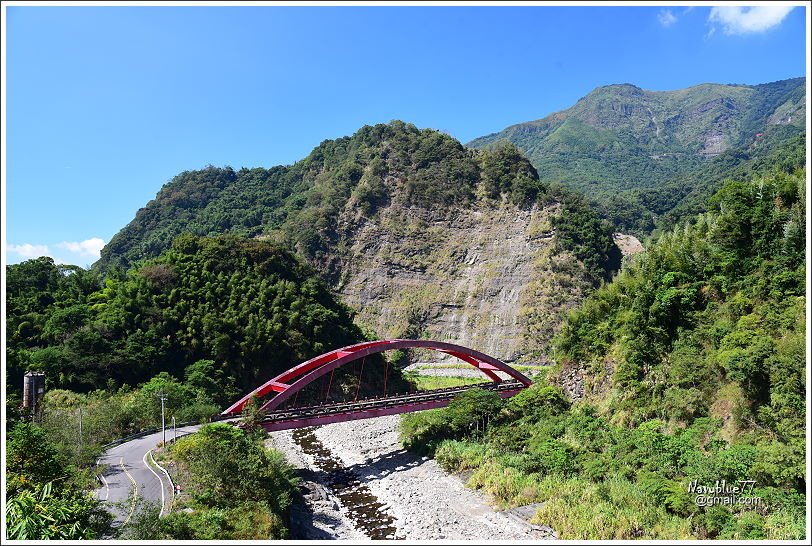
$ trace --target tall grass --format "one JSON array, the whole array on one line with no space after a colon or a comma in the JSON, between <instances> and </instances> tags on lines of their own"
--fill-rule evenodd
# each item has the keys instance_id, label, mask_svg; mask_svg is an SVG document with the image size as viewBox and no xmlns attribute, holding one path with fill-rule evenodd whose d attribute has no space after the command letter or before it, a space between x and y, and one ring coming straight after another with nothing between
<instances>
[{"instance_id":1,"label":"tall grass","mask_svg":"<svg viewBox=\"0 0 812 546\"><path fill-rule=\"evenodd\" d=\"M653 497L626 479L613 477L599 484L577 477L570 478L554 475L528 474L500 462L500 457L480 443L461 441L443 441L438 448L435 457L444 469L454 472L475 469L466 485L488 494L498 506L506 508L544 502L532 522L551 526L561 539L585 540L608 539L693 539L689 520L667 513L664 507Z\"/></svg>"},{"instance_id":2,"label":"tall grass","mask_svg":"<svg viewBox=\"0 0 812 546\"><path fill-rule=\"evenodd\" d=\"M471 476L468 485L483 490L505 507L539 503L544 503L530 522L551 526L561 539L583 540L660 539L684 539L693 538L689 522L682 518L668 514L664 508L630 481L620 478L613 478L598 484L579 478L525 474L513 468L491 463L483 465Z\"/></svg>"},{"instance_id":3,"label":"tall grass","mask_svg":"<svg viewBox=\"0 0 812 546\"><path fill-rule=\"evenodd\" d=\"M695 538L692 534L689 520L667 513L662 505L649 495L640 490L639 486L623 478L613 477L597 484L578 478L561 479L547 476L539 482L539 494L544 503L531 521L548 525L555 529L559 538L580 540L601 539L617 540L630 539L658 539L674 540Z\"/></svg>"},{"instance_id":4,"label":"tall grass","mask_svg":"<svg viewBox=\"0 0 812 546\"><path fill-rule=\"evenodd\" d=\"M435 459L446 471L453 472L459 472L478 468L485 460L488 454L488 449L484 444L476 442L447 440L443 442L438 448L435 453Z\"/></svg>"}]
</instances>

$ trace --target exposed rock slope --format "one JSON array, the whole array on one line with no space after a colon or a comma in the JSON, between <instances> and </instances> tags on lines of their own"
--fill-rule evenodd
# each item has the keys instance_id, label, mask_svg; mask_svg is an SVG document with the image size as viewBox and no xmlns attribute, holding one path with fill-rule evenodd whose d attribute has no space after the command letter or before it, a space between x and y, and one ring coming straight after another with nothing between
<instances>
[{"instance_id":1,"label":"exposed rock slope","mask_svg":"<svg viewBox=\"0 0 812 546\"><path fill-rule=\"evenodd\" d=\"M557 251L552 221L560 212L560 203L523 210L512 205L474 210L439 212L422 209L388 210L375 222L369 222L357 231L347 254L340 291L346 302L358 311L358 320L384 337L424 337L460 343L506 360L541 352L567 310L581 299L591 285L581 265L570 252Z\"/></svg>"}]
</instances>

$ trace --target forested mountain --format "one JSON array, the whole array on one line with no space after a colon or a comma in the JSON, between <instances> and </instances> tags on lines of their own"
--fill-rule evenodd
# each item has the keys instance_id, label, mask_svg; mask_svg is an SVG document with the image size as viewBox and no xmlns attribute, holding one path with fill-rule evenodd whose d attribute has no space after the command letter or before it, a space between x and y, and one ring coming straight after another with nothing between
<instances>
[{"instance_id":1,"label":"forested mountain","mask_svg":"<svg viewBox=\"0 0 812 546\"><path fill-rule=\"evenodd\" d=\"M806 171L788 174L778 170L774 174L726 183L707 203L709 211L662 236L609 283L598 289L569 317L555 341L557 365L548 378L506 402L485 392L471 392L446 410L409 415L404 420L404 434L409 444L435 450L437 459L448 470L473 472L468 484L484 490L509 507L543 502L534 521L551 525L563 539L704 538L743 539L803 539L806 501L805 343L806 335ZM725 479L728 485L751 479L755 485L731 505L708 504L691 492L691 483L713 486ZM469 423L489 423L486 434L472 438Z\"/></svg>"},{"instance_id":2,"label":"forested mountain","mask_svg":"<svg viewBox=\"0 0 812 546\"><path fill-rule=\"evenodd\" d=\"M352 320L351 310L337 300L311 268L287 250L269 242L231 236L202 238L186 235L178 238L172 248L123 276L109 276L103 281L93 272L56 265L47 257L8 267L8 373L17 391L25 368L46 371L50 387L68 388L79 391L139 384L164 371L180 379L192 375L207 384L208 401L222 407L238 395L298 363L322 352L366 339Z\"/></svg>"},{"instance_id":3,"label":"forested mountain","mask_svg":"<svg viewBox=\"0 0 812 546\"><path fill-rule=\"evenodd\" d=\"M650 232L659 217L678 207L677 218L672 215L658 226L668 229L675 219L685 218L720 186L721 178L712 175L757 158L763 158L804 132L806 115L805 78L795 78L756 86L705 84L675 91L647 91L630 84L612 85L597 88L568 109L535 121L514 125L500 132L476 139L467 145L477 148L486 148L501 140L513 142L529 157L543 182L558 182L582 192L609 209L607 213L621 229L632 229L639 233Z\"/></svg>"},{"instance_id":4,"label":"forested mountain","mask_svg":"<svg viewBox=\"0 0 812 546\"><path fill-rule=\"evenodd\" d=\"M116 265L130 266L137 260L154 256L168 247L174 237L184 232L202 235L230 232L251 236L273 235L287 240L326 274L337 275L335 245L341 236L340 229L354 227L341 224L341 213L353 213L352 225L376 217L377 210L390 205L428 209L471 206L480 197L499 199L503 192L515 203L532 202L542 188L531 165L519 154L472 153L451 137L436 131L420 130L409 124L394 122L386 125L365 126L352 136L322 142L308 157L290 166L234 170L214 167L181 173L164 186L155 198L137 213L135 219L107 244L96 267L103 270Z\"/></svg>"},{"instance_id":5,"label":"forested mountain","mask_svg":"<svg viewBox=\"0 0 812 546\"><path fill-rule=\"evenodd\" d=\"M683 175L652 188L630 190L604 199L599 198L591 200L593 204L618 230L634 233L642 237L655 229L667 233L678 223L695 219L697 214L707 211L708 200L721 186L726 179L742 180L757 176L770 175L775 169L789 174L805 165L806 151L806 134L789 127L777 127L764 133L757 143L746 148L731 148L699 167Z\"/></svg>"},{"instance_id":6,"label":"forested mountain","mask_svg":"<svg viewBox=\"0 0 812 546\"><path fill-rule=\"evenodd\" d=\"M591 288L618 268L620 255L607 224L601 223L583 199L540 182L533 166L509 142L486 151L468 149L446 134L399 122L364 127L352 136L322 142L307 158L290 166L234 170L214 167L179 174L105 247L95 268L104 272L127 267L163 252L179 234L211 235L225 232L274 241L289 247L306 259L358 314L358 321L381 337L430 337L470 344L507 360L538 353L556 330L563 314Z\"/></svg>"}]
</instances>

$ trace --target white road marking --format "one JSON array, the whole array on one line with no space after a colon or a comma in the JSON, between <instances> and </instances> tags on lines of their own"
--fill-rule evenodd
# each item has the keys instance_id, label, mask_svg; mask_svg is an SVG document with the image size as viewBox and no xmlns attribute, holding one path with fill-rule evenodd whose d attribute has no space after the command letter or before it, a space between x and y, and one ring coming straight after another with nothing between
<instances>
[{"instance_id":1,"label":"white road marking","mask_svg":"<svg viewBox=\"0 0 812 546\"><path fill-rule=\"evenodd\" d=\"M99 477L104 485L105 487L105 498L103 499L98 499L101 501L107 501L109 498L109 484L104 476L103 472L101 472L100 474L99 472ZM97 466L100 466L101 462L101 459L97 459Z\"/></svg>"},{"instance_id":2,"label":"white road marking","mask_svg":"<svg viewBox=\"0 0 812 546\"><path fill-rule=\"evenodd\" d=\"M168 472L163 466L156 462L154 458L151 449L150 451L150 459L154 465L158 467L166 476L169 483L169 485L172 490L172 497L169 504L169 510L171 511L174 503L175 493L175 485L173 482L171 477Z\"/></svg>"},{"instance_id":3,"label":"white road marking","mask_svg":"<svg viewBox=\"0 0 812 546\"><path fill-rule=\"evenodd\" d=\"M105 497L102 499L98 499L102 501L107 501L109 498L109 484L103 474L100 474L99 476L103 483L105 487Z\"/></svg>"},{"instance_id":4,"label":"white road marking","mask_svg":"<svg viewBox=\"0 0 812 546\"><path fill-rule=\"evenodd\" d=\"M150 454L151 459L151 449L144 454L143 461L145 465L159 480L161 484L161 509L159 513L159 518L163 516L163 514L165 507L165 487L162 478L158 475L147 461L147 455Z\"/></svg>"}]
</instances>

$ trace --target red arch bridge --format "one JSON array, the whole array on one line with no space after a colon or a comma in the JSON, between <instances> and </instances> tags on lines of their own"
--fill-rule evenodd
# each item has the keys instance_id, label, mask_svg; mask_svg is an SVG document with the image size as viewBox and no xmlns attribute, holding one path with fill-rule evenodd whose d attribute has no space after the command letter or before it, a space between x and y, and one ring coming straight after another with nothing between
<instances>
[{"instance_id":1,"label":"red arch bridge","mask_svg":"<svg viewBox=\"0 0 812 546\"><path fill-rule=\"evenodd\" d=\"M308 360L276 376L236 402L222 413L222 417L232 417L242 412L244 406L254 397L258 399L267 395L274 395L259 408L266 415L260 423L266 431L275 431L445 407L460 393L475 387L494 391L504 398L512 396L531 385L531 380L506 364L490 356L462 346L438 341L393 339L366 342L337 349ZM286 408L301 390L326 374L332 375L336 369L370 355L390 350L412 348L428 349L451 355L480 370L490 382L443 389L400 394L386 395L386 375L384 379L384 395L369 399L327 403L302 407ZM496 372L504 372L510 379L504 379Z\"/></svg>"}]
</instances>

